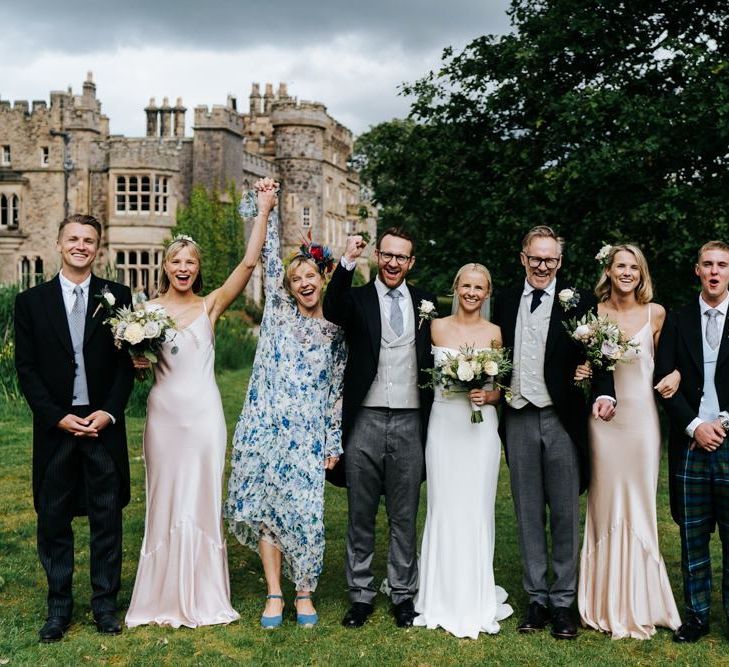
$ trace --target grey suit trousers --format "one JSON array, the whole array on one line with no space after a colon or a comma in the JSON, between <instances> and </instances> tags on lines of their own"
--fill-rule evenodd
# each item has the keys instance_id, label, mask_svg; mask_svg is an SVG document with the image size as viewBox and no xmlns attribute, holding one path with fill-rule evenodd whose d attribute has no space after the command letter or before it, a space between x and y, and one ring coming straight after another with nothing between
<instances>
[{"instance_id":1,"label":"grey suit trousers","mask_svg":"<svg viewBox=\"0 0 729 667\"><path fill-rule=\"evenodd\" d=\"M372 604L376 594L372 564L375 546L375 524L381 495L384 494L389 526L389 548L387 574L392 602L396 604L414 597L417 591L418 574L416 552L416 522L424 462L419 410L378 408L361 408L347 443L345 460L349 509L346 562L345 568L351 602Z\"/></svg>"},{"instance_id":2,"label":"grey suit trousers","mask_svg":"<svg viewBox=\"0 0 729 667\"><path fill-rule=\"evenodd\" d=\"M518 525L518 534L523 567L523 585L530 601L553 607L569 607L575 599L579 548L579 465L575 446L552 407L538 408L530 405L518 410L507 407L504 412L506 443L512 493ZM551 534L553 583L548 585L547 510L549 508L549 526Z\"/></svg>"}]
</instances>

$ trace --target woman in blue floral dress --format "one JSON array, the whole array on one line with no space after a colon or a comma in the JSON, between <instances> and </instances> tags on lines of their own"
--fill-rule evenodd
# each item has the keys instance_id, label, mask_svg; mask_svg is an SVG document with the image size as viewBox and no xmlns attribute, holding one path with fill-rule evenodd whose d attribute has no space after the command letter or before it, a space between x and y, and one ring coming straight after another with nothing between
<instances>
[{"instance_id":1,"label":"woman in blue floral dress","mask_svg":"<svg viewBox=\"0 0 729 667\"><path fill-rule=\"evenodd\" d=\"M266 241L262 252L266 301L255 360L244 407L237 424L233 440L232 469L224 511L231 530L241 543L257 551L261 557L269 594L260 624L267 628L280 626L284 607L280 582L281 571L294 582L297 592L295 604L299 626L314 625L318 620L311 598L322 569L325 538L323 521L325 470L335 465L341 453L341 392L346 353L342 329L323 319L321 301L325 273L333 263L328 250L314 244L304 245L285 270L279 255L278 220L275 211L269 218Z\"/></svg>"}]
</instances>

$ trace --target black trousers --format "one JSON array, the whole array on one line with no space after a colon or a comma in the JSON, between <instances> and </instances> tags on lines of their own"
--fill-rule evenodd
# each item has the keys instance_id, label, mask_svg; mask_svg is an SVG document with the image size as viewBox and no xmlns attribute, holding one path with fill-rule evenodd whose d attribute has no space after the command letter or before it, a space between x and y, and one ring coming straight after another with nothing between
<instances>
[{"instance_id":1,"label":"black trousers","mask_svg":"<svg viewBox=\"0 0 729 667\"><path fill-rule=\"evenodd\" d=\"M74 565L74 539L72 524L79 487L85 495L90 531L90 567L92 591L91 607L94 614L116 611L116 598L120 587L122 547L122 516L119 498L119 479L113 460L104 446L103 437L92 439L64 435L48 464L40 491L38 507L37 542L39 557L47 576L48 588L48 615L70 617L73 609L72 584Z\"/></svg>"}]
</instances>

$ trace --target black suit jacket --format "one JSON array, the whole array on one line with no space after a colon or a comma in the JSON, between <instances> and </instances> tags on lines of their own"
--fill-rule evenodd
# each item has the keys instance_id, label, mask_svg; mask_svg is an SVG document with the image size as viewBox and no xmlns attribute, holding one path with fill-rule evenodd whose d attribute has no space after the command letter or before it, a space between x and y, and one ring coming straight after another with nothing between
<instances>
[{"instance_id":1,"label":"black suit jacket","mask_svg":"<svg viewBox=\"0 0 729 667\"><path fill-rule=\"evenodd\" d=\"M21 388L33 413L33 481L34 503L37 510L39 491L50 456L65 434L55 425L67 414L73 413L72 400L75 365L71 339L59 276L17 295L15 305L15 362ZM98 445L108 448L119 474L122 506L129 502L129 472L124 411L133 383L133 370L128 352L115 348L110 328L102 324L107 315L103 307L94 315L98 302L95 298L105 285L116 298L116 307L131 304L131 292L126 286L91 276L84 339L84 357L91 411L102 409L114 416L116 423L110 425L99 434ZM76 513L85 513L83 489L77 489Z\"/></svg>"},{"instance_id":2,"label":"black suit jacket","mask_svg":"<svg viewBox=\"0 0 729 667\"><path fill-rule=\"evenodd\" d=\"M377 373L381 341L381 320L379 300L374 281L360 287L351 287L354 271L348 271L338 264L325 294L323 307L325 319L343 327L348 345L348 357L344 376L342 422L343 446L346 452L347 440L359 410ZM429 379L421 370L433 366L429 320L419 325L418 306L423 299L436 304L435 296L416 287L408 285L412 300L415 329L416 354L419 371L419 385L425 385ZM420 387L419 394L423 445L427 434L427 425L433 398L432 389ZM344 466L341 460L328 477L335 484L344 485Z\"/></svg>"},{"instance_id":3,"label":"black suit jacket","mask_svg":"<svg viewBox=\"0 0 729 667\"><path fill-rule=\"evenodd\" d=\"M677 393L670 399L660 399L670 418L669 453L669 486L672 516L678 524L680 518L675 475L681 454L690 444L690 439L684 429L698 416L704 382L703 340L700 304L697 296L692 302L669 314L664 325L656 354L655 373L656 381L677 368L681 374L681 381ZM729 411L729 316L724 323L714 380L721 411Z\"/></svg>"},{"instance_id":4,"label":"black suit jacket","mask_svg":"<svg viewBox=\"0 0 729 667\"><path fill-rule=\"evenodd\" d=\"M576 306L566 311L559 301L558 292L566 286L558 281L556 286L545 349L544 372L545 382L556 412L562 424L576 446L580 462L581 490L586 490L589 480L589 462L587 438L587 422L590 408L581 389L576 386L573 379L576 366L585 360L584 350L568 335L565 323L573 318L580 318L590 310L596 310L596 298L587 291L578 290L580 297ZM504 348L514 349L516 323L524 288L523 284L504 291L494 300L493 322L501 327ZM615 396L612 373L596 370L593 375L592 388L593 398L602 395ZM508 377L502 382L508 386L512 377ZM502 418L501 435L505 441Z\"/></svg>"}]
</instances>

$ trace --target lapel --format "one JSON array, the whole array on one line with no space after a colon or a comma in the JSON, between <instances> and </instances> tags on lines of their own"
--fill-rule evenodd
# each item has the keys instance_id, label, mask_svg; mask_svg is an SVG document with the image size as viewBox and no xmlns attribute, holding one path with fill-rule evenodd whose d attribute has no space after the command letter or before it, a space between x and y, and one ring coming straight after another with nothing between
<instances>
[{"instance_id":1,"label":"lapel","mask_svg":"<svg viewBox=\"0 0 729 667\"><path fill-rule=\"evenodd\" d=\"M420 361L423 357L425 351L430 338L429 333L429 327L425 327L419 326L420 320L418 311L421 297L414 288L408 284L407 286L410 294L413 312L413 317L415 337L416 353L416 358Z\"/></svg>"},{"instance_id":2,"label":"lapel","mask_svg":"<svg viewBox=\"0 0 729 667\"><path fill-rule=\"evenodd\" d=\"M554 351L556 344L561 334L564 333L563 318L566 312L560 302L558 297L561 287L559 281L555 286L553 301L545 349L545 364Z\"/></svg>"},{"instance_id":3,"label":"lapel","mask_svg":"<svg viewBox=\"0 0 729 667\"><path fill-rule=\"evenodd\" d=\"M106 311L104 307L98 308L98 312L96 312L100 302L94 296L101 293L104 282L92 273L89 288L89 292L87 304L84 334L84 347L96 330L100 322L105 319Z\"/></svg>"},{"instance_id":4,"label":"lapel","mask_svg":"<svg viewBox=\"0 0 729 667\"><path fill-rule=\"evenodd\" d=\"M58 275L57 275L47 283L44 292L44 299L49 321L60 340L64 348L73 356L73 348L68 323L68 319L64 303L60 280Z\"/></svg>"},{"instance_id":5,"label":"lapel","mask_svg":"<svg viewBox=\"0 0 729 667\"><path fill-rule=\"evenodd\" d=\"M683 317L679 318L679 328L684 339L691 357L695 364L700 376L703 382L704 375L702 331L701 322L701 308L697 297L692 305L691 303L686 309ZM727 345L722 345L722 348L727 348Z\"/></svg>"},{"instance_id":6,"label":"lapel","mask_svg":"<svg viewBox=\"0 0 729 667\"><path fill-rule=\"evenodd\" d=\"M363 308L365 312L365 321L369 335L372 352L376 363L379 358L380 345L381 341L381 318L378 294L373 280L371 282L362 288L364 292L363 304Z\"/></svg>"},{"instance_id":7,"label":"lapel","mask_svg":"<svg viewBox=\"0 0 729 667\"><path fill-rule=\"evenodd\" d=\"M723 330L722 334L717 362L717 371L729 358L729 312L725 317Z\"/></svg>"}]
</instances>

